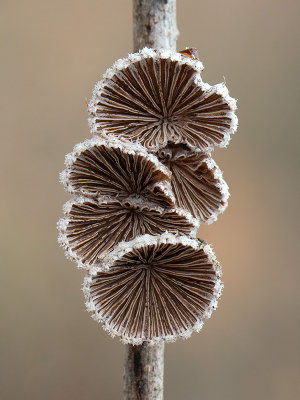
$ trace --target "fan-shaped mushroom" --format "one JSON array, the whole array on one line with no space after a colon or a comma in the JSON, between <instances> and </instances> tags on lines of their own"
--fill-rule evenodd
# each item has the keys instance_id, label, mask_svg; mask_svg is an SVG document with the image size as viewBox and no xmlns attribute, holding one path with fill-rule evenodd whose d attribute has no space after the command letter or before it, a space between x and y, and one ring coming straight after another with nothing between
<instances>
[{"instance_id":1,"label":"fan-shaped mushroom","mask_svg":"<svg viewBox=\"0 0 300 400\"><path fill-rule=\"evenodd\" d=\"M87 300L87 309L93 313L93 318L103 324L104 328L113 335L121 336L122 341L134 344L139 344L145 341L154 342L159 340L174 341L178 337L188 337L194 330L198 331L202 328L204 318L209 318L213 309L217 307L217 300L221 293L222 285L220 278L220 267L209 245L199 240L165 233L158 236L145 235L137 237L133 241L120 243L115 249L104 258L100 266L92 269L85 279L83 290Z\"/></svg>"},{"instance_id":2,"label":"fan-shaped mushroom","mask_svg":"<svg viewBox=\"0 0 300 400\"><path fill-rule=\"evenodd\" d=\"M237 125L237 119L235 115L236 103L229 95L224 83L213 86L203 83L200 77L200 73L203 68L201 62L186 55L170 51L145 48L138 53L131 54L126 58L118 60L104 75L104 79L96 84L93 95L89 105L90 125L93 133L106 132L110 134L138 141L151 151L156 151L160 148L166 146L168 142L186 144L193 149L199 149L204 152L210 150L215 146L223 147L227 145L231 134L235 132Z\"/></svg>"},{"instance_id":3,"label":"fan-shaped mushroom","mask_svg":"<svg viewBox=\"0 0 300 400\"><path fill-rule=\"evenodd\" d=\"M221 171L209 154L190 150L185 145L175 145L169 144L168 146L160 150L157 155L160 161L168 167L172 173L171 180L171 184L177 205L189 211L202 222L211 223L217 219L218 215L224 211L227 206L229 194L228 186L224 180Z\"/></svg>"},{"instance_id":4,"label":"fan-shaped mushroom","mask_svg":"<svg viewBox=\"0 0 300 400\"><path fill-rule=\"evenodd\" d=\"M65 217L59 220L58 224L59 234L59 243L65 248L67 256L77 263L79 267L87 269L98 263L101 258L116 245L122 241L129 241L140 235L147 234L157 235L165 232L178 233L182 235L195 236L198 225L197 219L192 218L190 213L178 208L165 209L157 206L152 203L147 203L141 200L129 198L121 201L116 198L100 197L96 199L80 197L76 197L65 204L64 210Z\"/></svg>"},{"instance_id":5,"label":"fan-shaped mushroom","mask_svg":"<svg viewBox=\"0 0 300 400\"><path fill-rule=\"evenodd\" d=\"M116 197L122 199L129 197L141 197L156 204L167 207L174 205L174 197L168 180L171 174L169 170L158 161L157 157L147 153L146 149L140 145L112 138L96 136L75 146L73 152L67 155L65 163L67 168L61 174L61 181L64 185L66 190L72 193L92 197L96 197L100 195Z\"/></svg>"}]
</instances>

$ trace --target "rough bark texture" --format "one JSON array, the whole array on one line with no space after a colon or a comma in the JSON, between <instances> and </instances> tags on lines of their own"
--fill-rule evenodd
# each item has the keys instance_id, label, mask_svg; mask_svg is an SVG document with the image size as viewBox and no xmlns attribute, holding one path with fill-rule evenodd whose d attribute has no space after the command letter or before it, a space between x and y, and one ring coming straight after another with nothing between
<instances>
[{"instance_id":1,"label":"rough bark texture","mask_svg":"<svg viewBox=\"0 0 300 400\"><path fill-rule=\"evenodd\" d=\"M163 400L163 390L164 348L164 343L162 342L154 345L150 345L146 342L139 346L127 345L126 351L125 362L124 391L124 400Z\"/></svg>"},{"instance_id":2,"label":"rough bark texture","mask_svg":"<svg viewBox=\"0 0 300 400\"><path fill-rule=\"evenodd\" d=\"M176 0L133 0L133 35L134 51L138 51L144 47L148 47L156 49L161 48L176 50L176 41L178 36L178 32L176 22Z\"/></svg>"},{"instance_id":3,"label":"rough bark texture","mask_svg":"<svg viewBox=\"0 0 300 400\"><path fill-rule=\"evenodd\" d=\"M164 342L153 345L151 345L145 342L140 346L126 345L124 381L124 400L163 400L163 394L164 347ZM179 33L177 29L176 18L176 0L133 0L133 37L134 51L138 51L145 46L156 49L162 48L176 50L176 41Z\"/></svg>"}]
</instances>

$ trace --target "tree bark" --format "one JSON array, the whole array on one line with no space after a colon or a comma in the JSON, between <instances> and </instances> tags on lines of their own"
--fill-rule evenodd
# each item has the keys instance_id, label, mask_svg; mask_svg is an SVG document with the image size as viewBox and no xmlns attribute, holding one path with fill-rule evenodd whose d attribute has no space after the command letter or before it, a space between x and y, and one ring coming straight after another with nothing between
<instances>
[{"instance_id":1,"label":"tree bark","mask_svg":"<svg viewBox=\"0 0 300 400\"><path fill-rule=\"evenodd\" d=\"M162 48L176 50L176 41L179 33L177 28L176 19L176 0L133 0L133 37L134 51L138 51L144 47L148 47L156 49Z\"/></svg>"},{"instance_id":2,"label":"tree bark","mask_svg":"<svg viewBox=\"0 0 300 400\"><path fill-rule=\"evenodd\" d=\"M141 346L126 345L124 380L124 400L163 400L163 395L164 345L164 343L151 344L144 342ZM176 50L176 43L178 35L176 20L176 0L133 0L133 45L135 53L144 47L148 47L156 49L167 49Z\"/></svg>"},{"instance_id":3,"label":"tree bark","mask_svg":"<svg viewBox=\"0 0 300 400\"><path fill-rule=\"evenodd\" d=\"M125 360L124 389L124 400L163 400L163 380L164 358L164 342L153 345L151 345L145 342L141 345L136 346L127 344Z\"/></svg>"}]
</instances>

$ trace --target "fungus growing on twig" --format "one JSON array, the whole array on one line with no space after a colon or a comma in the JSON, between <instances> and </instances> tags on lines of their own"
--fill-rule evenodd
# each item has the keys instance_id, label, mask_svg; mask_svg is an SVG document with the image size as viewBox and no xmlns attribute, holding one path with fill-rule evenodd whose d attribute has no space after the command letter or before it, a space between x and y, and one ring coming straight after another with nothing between
<instances>
[{"instance_id":1,"label":"fungus growing on twig","mask_svg":"<svg viewBox=\"0 0 300 400\"><path fill-rule=\"evenodd\" d=\"M188 150L186 146L169 144L166 148L161 149L157 154L159 160L169 168L172 173L171 180L171 184L176 201L176 204L180 207L190 211L193 216L199 218L200 222L211 223L216 220L218 215L224 211L227 206L229 194L228 186L222 176L222 172L210 156L206 153Z\"/></svg>"},{"instance_id":2,"label":"fungus growing on twig","mask_svg":"<svg viewBox=\"0 0 300 400\"><path fill-rule=\"evenodd\" d=\"M147 234L157 235L165 232L178 233L182 235L195 236L198 225L198 221L191 216L191 214L181 209L174 208L170 209L165 209L138 199L129 198L122 201L115 198L101 197L96 199L86 198L82 197L76 197L65 204L64 209L65 217L59 220L58 224L59 234L59 243L65 248L67 257L76 262L78 267L87 269L98 263L100 259L118 243L124 241L129 241L140 235Z\"/></svg>"},{"instance_id":3,"label":"fungus growing on twig","mask_svg":"<svg viewBox=\"0 0 300 400\"><path fill-rule=\"evenodd\" d=\"M159 205L166 207L173 206L175 200L168 180L171 173L155 156L147 153L146 149L140 145L112 138L94 136L93 138L75 146L73 152L67 155L65 162L67 168L60 175L61 181L64 185L66 190L72 193L90 197L105 196L117 197L119 199L124 199L130 197L140 197Z\"/></svg>"},{"instance_id":4,"label":"fungus growing on twig","mask_svg":"<svg viewBox=\"0 0 300 400\"><path fill-rule=\"evenodd\" d=\"M99 266L91 269L85 279L83 289L86 299L87 308L92 314L94 319L103 324L104 328L112 335L120 336L122 341L133 344L140 344L145 341L153 343L160 340L173 341L178 337L186 338L191 335L192 331L199 331L203 324L203 319L210 317L212 310L216 308L218 298L221 294L222 286L220 279L220 267L209 245L199 240L166 233L158 236L145 235L137 237L129 242L122 242L110 253L104 258Z\"/></svg>"},{"instance_id":5,"label":"fungus growing on twig","mask_svg":"<svg viewBox=\"0 0 300 400\"><path fill-rule=\"evenodd\" d=\"M176 0L163 3L154 1L134 1L134 52L144 46L151 46L117 61L109 68L95 87L88 107L90 128L93 138L76 146L73 152L66 156L66 168L61 174L61 181L73 197L64 207L64 216L58 223L59 241L68 256L86 271L83 289L88 311L113 336L118 336L127 345L124 380L124 398L163 399L163 342L175 341L179 337L188 338L192 332L201 330L205 318L209 318L217 303L223 287L220 279L221 269L210 246L196 237L196 229L200 222L212 223L227 205L228 189L221 172L209 155L215 146L225 147L237 128L236 103L230 96L224 83L212 86L202 81L200 74L203 68L195 48L187 48L179 53L166 49L176 49Z\"/></svg>"},{"instance_id":6,"label":"fungus growing on twig","mask_svg":"<svg viewBox=\"0 0 300 400\"><path fill-rule=\"evenodd\" d=\"M236 103L229 95L224 83L213 86L203 83L200 77L200 73L203 68L201 62L187 54L182 54L170 51L145 48L138 53L129 54L127 58L118 60L103 76L103 80L96 84L89 106L91 133L98 133L102 132L137 141L153 152L166 146L168 142L186 144L192 149L199 149L203 151L210 151L215 146L223 147L227 145L231 134L235 132L237 125L237 119L235 115Z\"/></svg>"}]
</instances>

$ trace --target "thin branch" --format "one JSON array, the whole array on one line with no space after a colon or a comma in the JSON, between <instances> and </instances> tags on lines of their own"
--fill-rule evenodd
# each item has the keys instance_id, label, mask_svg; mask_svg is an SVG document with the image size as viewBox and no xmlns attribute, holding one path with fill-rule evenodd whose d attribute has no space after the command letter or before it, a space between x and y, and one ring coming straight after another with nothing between
<instances>
[{"instance_id":1,"label":"thin branch","mask_svg":"<svg viewBox=\"0 0 300 400\"><path fill-rule=\"evenodd\" d=\"M153 345L146 343L138 346L130 345L125 346L126 347L124 385L124 399L129 400L159 400L163 399L163 385L164 353L164 343L163 342Z\"/></svg>"},{"instance_id":2,"label":"thin branch","mask_svg":"<svg viewBox=\"0 0 300 400\"><path fill-rule=\"evenodd\" d=\"M144 342L143 344L138 346L130 345L126 346L124 381L124 400L163 400L163 394L164 347L164 342L153 345ZM178 36L178 32L176 22L176 0L133 0L133 35L134 51L138 51L144 47L148 47L156 49L162 48L176 50L176 41Z\"/></svg>"},{"instance_id":3,"label":"thin branch","mask_svg":"<svg viewBox=\"0 0 300 400\"><path fill-rule=\"evenodd\" d=\"M176 41L179 33L177 28L176 19L176 0L133 0L133 35L134 51L138 51L144 47L148 47L156 49L161 48L176 50Z\"/></svg>"}]
</instances>

